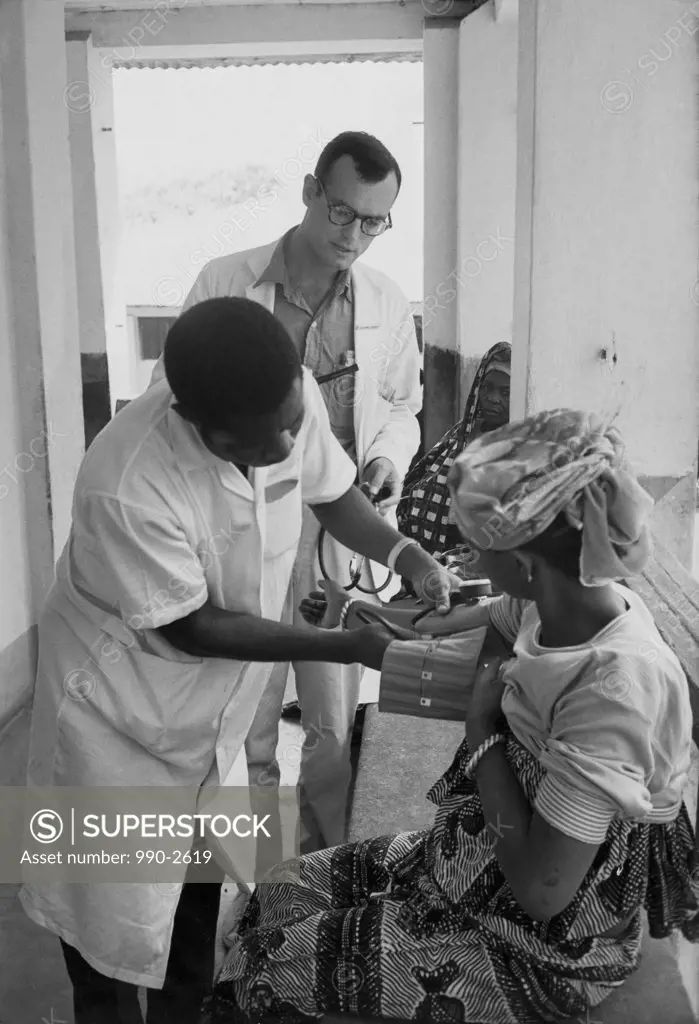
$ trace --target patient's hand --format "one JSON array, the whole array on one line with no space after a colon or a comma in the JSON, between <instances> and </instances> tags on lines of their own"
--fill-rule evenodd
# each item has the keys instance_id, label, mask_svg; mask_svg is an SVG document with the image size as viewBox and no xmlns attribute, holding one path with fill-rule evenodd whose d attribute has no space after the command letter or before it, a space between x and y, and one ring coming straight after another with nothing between
<instances>
[{"instance_id":1,"label":"patient's hand","mask_svg":"<svg viewBox=\"0 0 699 1024\"><path fill-rule=\"evenodd\" d=\"M318 582L321 590L312 592L308 597L301 602L300 610L304 620L310 624L320 628L331 629L336 628L340 623L340 615L344 606L348 599L348 593L342 585L332 580L322 580Z\"/></svg>"}]
</instances>

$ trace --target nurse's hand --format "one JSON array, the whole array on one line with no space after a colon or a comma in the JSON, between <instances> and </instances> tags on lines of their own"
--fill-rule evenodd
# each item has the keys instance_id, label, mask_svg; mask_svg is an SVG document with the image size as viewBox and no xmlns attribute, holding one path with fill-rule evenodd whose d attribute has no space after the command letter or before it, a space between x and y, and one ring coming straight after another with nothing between
<instances>
[{"instance_id":1,"label":"nurse's hand","mask_svg":"<svg viewBox=\"0 0 699 1024\"><path fill-rule=\"evenodd\" d=\"M386 651L390 644L396 641L396 636L380 624L370 624L348 632L345 635L353 653L352 660L374 670L381 671L383 659Z\"/></svg>"},{"instance_id":2,"label":"nurse's hand","mask_svg":"<svg viewBox=\"0 0 699 1024\"><path fill-rule=\"evenodd\" d=\"M417 597L429 606L434 606L438 613L445 614L451 610L450 596L454 592L458 592L462 582L458 576L446 569L416 543L404 549L398 557L396 567L400 575L410 579Z\"/></svg>"}]
</instances>

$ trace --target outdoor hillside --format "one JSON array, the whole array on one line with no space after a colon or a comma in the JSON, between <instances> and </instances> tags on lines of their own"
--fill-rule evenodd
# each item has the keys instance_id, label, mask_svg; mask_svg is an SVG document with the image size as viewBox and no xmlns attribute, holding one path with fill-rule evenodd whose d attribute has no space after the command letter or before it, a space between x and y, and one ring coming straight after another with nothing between
<instances>
[{"instance_id":1,"label":"outdoor hillside","mask_svg":"<svg viewBox=\"0 0 699 1024\"><path fill-rule=\"evenodd\" d=\"M229 211L260 193L270 192L277 180L273 168L257 166L247 166L237 170L219 169L204 177L174 179L163 184L152 183L139 187L124 197L122 203L122 214L126 225L153 224L163 223L171 216L195 217L206 210Z\"/></svg>"}]
</instances>

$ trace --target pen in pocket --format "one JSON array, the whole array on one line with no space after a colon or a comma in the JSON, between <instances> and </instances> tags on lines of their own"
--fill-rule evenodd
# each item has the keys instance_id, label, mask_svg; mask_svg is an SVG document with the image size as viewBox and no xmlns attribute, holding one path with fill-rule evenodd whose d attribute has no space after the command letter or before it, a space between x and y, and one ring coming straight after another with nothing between
<instances>
[{"instance_id":1,"label":"pen in pocket","mask_svg":"<svg viewBox=\"0 0 699 1024\"><path fill-rule=\"evenodd\" d=\"M355 363L350 366L341 368L332 372L316 378L316 383L320 385L350 374L356 374L358 370L358 365Z\"/></svg>"}]
</instances>

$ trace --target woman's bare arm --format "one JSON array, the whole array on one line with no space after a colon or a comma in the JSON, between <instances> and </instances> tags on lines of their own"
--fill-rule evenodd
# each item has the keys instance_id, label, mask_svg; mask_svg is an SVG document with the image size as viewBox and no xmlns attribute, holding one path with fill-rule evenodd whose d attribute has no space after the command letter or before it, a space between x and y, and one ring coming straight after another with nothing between
<instances>
[{"instance_id":1,"label":"woman's bare arm","mask_svg":"<svg viewBox=\"0 0 699 1024\"><path fill-rule=\"evenodd\" d=\"M475 774L487 829L490 834L496 858L518 904L534 920L547 920L562 912L574 898L599 848L599 844L582 842L566 835L553 827L531 807L507 760L504 745L498 744L489 750L478 764ZM473 752L494 730L472 726L466 729L470 748Z\"/></svg>"}]
</instances>

